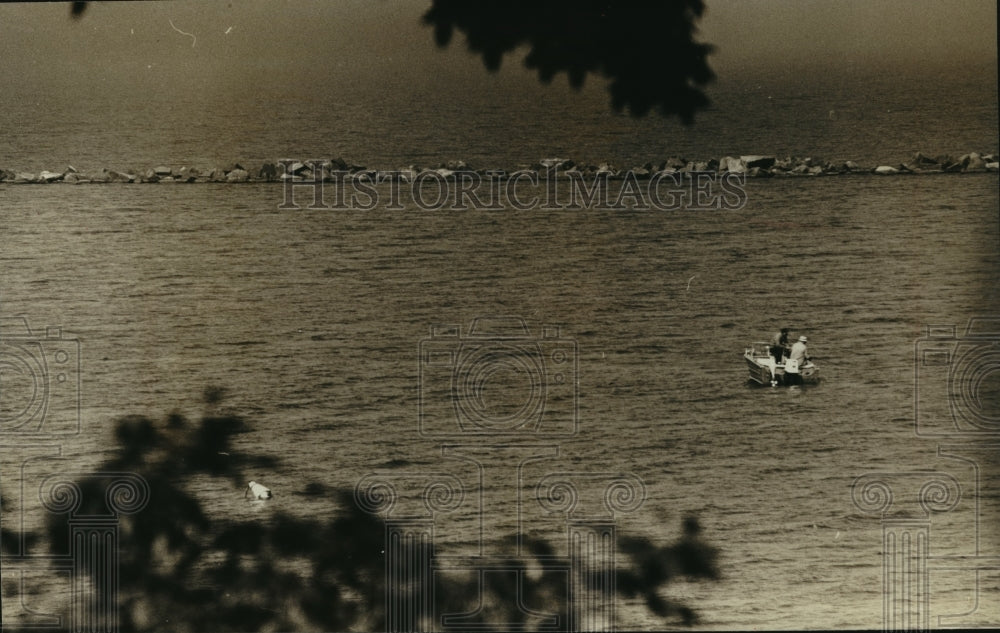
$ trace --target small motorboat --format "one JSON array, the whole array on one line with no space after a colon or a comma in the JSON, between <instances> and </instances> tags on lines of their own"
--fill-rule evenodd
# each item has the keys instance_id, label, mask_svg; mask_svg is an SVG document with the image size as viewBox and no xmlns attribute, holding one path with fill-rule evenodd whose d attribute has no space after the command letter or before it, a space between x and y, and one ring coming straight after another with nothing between
<instances>
[{"instance_id":1,"label":"small motorboat","mask_svg":"<svg viewBox=\"0 0 1000 633\"><path fill-rule=\"evenodd\" d=\"M770 352L770 344L766 342L753 342L745 351L743 355L749 370L750 379L762 385L778 386L776 385L794 384L799 381L793 379L791 375L796 374L801 377L803 383L814 383L819 381L818 369L812 361L808 359L801 365L784 356L781 361L776 361Z\"/></svg>"}]
</instances>

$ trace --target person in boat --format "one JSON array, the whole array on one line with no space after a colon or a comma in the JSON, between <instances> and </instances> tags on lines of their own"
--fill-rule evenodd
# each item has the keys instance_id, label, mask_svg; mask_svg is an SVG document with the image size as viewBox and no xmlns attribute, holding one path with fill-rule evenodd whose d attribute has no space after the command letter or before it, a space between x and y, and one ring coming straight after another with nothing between
<instances>
[{"instance_id":1,"label":"person in boat","mask_svg":"<svg viewBox=\"0 0 1000 633\"><path fill-rule=\"evenodd\" d=\"M771 342L770 353L774 358L776 363L780 363L783 355L788 352L788 338L789 328L782 328L779 332L774 335Z\"/></svg>"},{"instance_id":2,"label":"person in boat","mask_svg":"<svg viewBox=\"0 0 1000 633\"><path fill-rule=\"evenodd\" d=\"M803 334L792 346L788 361L785 367L785 375L786 381L790 384L802 384L801 367L805 365L809 360L807 344L808 338Z\"/></svg>"},{"instance_id":3,"label":"person in boat","mask_svg":"<svg viewBox=\"0 0 1000 633\"><path fill-rule=\"evenodd\" d=\"M807 336L803 335L798 338L796 343L791 347L790 359L798 361L800 365L805 364L809 359L807 345Z\"/></svg>"}]
</instances>

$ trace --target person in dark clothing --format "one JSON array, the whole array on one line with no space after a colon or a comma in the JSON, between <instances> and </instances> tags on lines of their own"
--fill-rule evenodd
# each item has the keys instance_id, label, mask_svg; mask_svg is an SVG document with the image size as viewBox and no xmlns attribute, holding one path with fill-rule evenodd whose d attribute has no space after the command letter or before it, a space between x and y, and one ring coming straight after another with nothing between
<instances>
[{"instance_id":1,"label":"person in dark clothing","mask_svg":"<svg viewBox=\"0 0 1000 633\"><path fill-rule=\"evenodd\" d=\"M772 339L771 343L770 352L776 363L780 363L783 355L787 353L788 349L788 338L789 328L781 328L780 332L776 333Z\"/></svg>"}]
</instances>

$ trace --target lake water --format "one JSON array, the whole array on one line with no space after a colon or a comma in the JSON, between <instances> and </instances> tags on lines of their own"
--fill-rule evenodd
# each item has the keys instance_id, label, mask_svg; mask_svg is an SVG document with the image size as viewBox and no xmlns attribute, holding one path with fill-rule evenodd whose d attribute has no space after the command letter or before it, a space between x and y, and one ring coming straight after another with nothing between
<instances>
[{"instance_id":1,"label":"lake water","mask_svg":"<svg viewBox=\"0 0 1000 633\"><path fill-rule=\"evenodd\" d=\"M678 535L680 517L695 513L703 523L706 539L721 548L724 580L686 588L709 627L876 626L881 619L880 523L851 504L851 483L864 472L943 467L934 443L913 434L913 346L927 324L964 324L969 317L996 309L996 175L879 178L868 176L749 181L746 208L735 211L571 211L431 212L409 205L404 211L279 211L280 186L14 186L4 189L3 297L5 314L43 315L81 341L83 434L63 449L86 464L111 451L110 423L124 412L160 417L174 409L197 416L205 385L228 388L227 406L247 416L254 430L239 440L281 456L282 467L259 476L277 493L273 508L307 516L336 512L323 501L290 496L313 480L347 488L394 461L440 463L439 440L420 436L418 426L419 345L436 322L468 325L475 316L522 315L539 337L541 325L556 325L579 346L579 435L558 442L562 455L544 465L557 471L632 472L643 480L648 496L642 510L620 519L620 530L668 541ZM742 347L783 323L808 334L825 380L801 391L748 386ZM211 506L227 512L239 493L223 485L201 490ZM962 599L941 588L950 603Z\"/></svg>"},{"instance_id":2,"label":"lake water","mask_svg":"<svg viewBox=\"0 0 1000 633\"><path fill-rule=\"evenodd\" d=\"M868 472L955 471L967 494L953 512L935 518L932 554L997 554L994 496L969 494L995 485L997 472L938 456L938 441L914 434L915 344L930 324L953 324L961 335L969 318L1000 311L996 173L988 174L880 178L869 175L748 181L746 207L735 210L579 210L427 211L407 202L402 210L280 210L280 185L0 186L0 308L3 316L26 315L35 329L55 325L80 342L82 433L61 447L76 469L92 467L113 452L112 423L123 414L201 413L205 386L227 388L226 406L253 425L234 449L265 450L282 458L279 468L258 475L277 495L258 520L277 512L329 518L340 510L329 500L298 495L310 481L350 489L371 471L410 465L450 468L438 438L421 435L417 409L432 393L423 382L420 348L435 323L468 326L477 316L523 316L536 339L548 325L576 346L579 428L575 436L545 440L560 453L527 469L529 479L555 472L632 473L644 483L643 507L618 517L618 530L668 544L680 534L682 516L697 515L708 543L720 548L721 581L670 584L668 596L688 600L708 628L876 628L882 623L882 523L852 503L853 480ZM212 164L340 155L385 168L463 158L475 166L515 167L552 154L629 165L677 154L695 158L760 152L879 163L903 161L915 152L997 151L995 65L990 86L979 69L893 78L832 76L806 83L781 76L729 80L715 89L715 107L693 128L608 114L600 90L551 108L533 89L518 104L447 100L430 90L417 123L397 116L407 97L390 94L346 112L320 97L282 104L294 127L271 125L279 98L264 96L233 117L206 101L163 110L170 96L151 89L148 101L120 113L128 142L113 130L32 123L30 101L14 95L3 100L5 123L3 167L40 169ZM748 383L742 350L784 324L808 336L824 381L802 389L758 388ZM976 595L974 572L933 574L930 612L939 615L968 612ZM195 488L219 519L249 516L240 492L223 481ZM82 102L47 94L49 109L97 121L116 96L89 91ZM484 484L492 508L515 513L510 478ZM458 520L440 529L443 544L460 550L474 540L473 526ZM638 604L621 602L622 628L661 628ZM980 573L980 604L998 603L996 571ZM17 444L4 457L31 453Z\"/></svg>"}]
</instances>

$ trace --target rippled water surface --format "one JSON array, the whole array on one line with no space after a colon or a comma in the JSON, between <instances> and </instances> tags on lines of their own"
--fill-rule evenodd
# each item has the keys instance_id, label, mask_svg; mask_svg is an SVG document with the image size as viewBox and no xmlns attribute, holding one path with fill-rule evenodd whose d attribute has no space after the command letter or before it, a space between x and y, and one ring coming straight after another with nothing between
<instances>
[{"instance_id":1,"label":"rippled water surface","mask_svg":"<svg viewBox=\"0 0 1000 633\"><path fill-rule=\"evenodd\" d=\"M373 469L444 462L438 441L418 434L419 346L435 322L468 325L476 316L504 314L524 316L536 337L547 324L578 344L579 434L558 443L560 453L531 471L632 472L643 480L648 495L640 511L619 517L619 530L665 543L678 536L681 516L698 515L708 541L721 549L722 582L671 587L698 609L707 627L873 627L881 625L881 529L878 517L864 514L851 503L851 483L864 472L948 468L932 441L914 436L914 344L928 324L964 325L968 317L997 309L997 180L995 174L906 178L846 177L750 181L746 208L734 211L425 211L408 204L404 211L279 211L279 186L10 186L2 189L0 276L4 315L29 315L36 326L58 325L81 342L83 434L63 450L81 464L93 464L110 449L112 421L123 413L199 415L201 391L210 384L228 388L227 406L247 417L253 430L238 439L242 451L263 447L283 460L275 471L259 474L277 494L272 507L306 517L337 512L323 500L293 495L311 481L350 488ZM807 335L824 377L821 385L792 390L751 387L740 355L746 343L786 324ZM933 606L943 612L962 612L970 599L968 577L940 581ZM233 500L239 493L217 482L198 491L221 517L240 510ZM944 524L935 545L961 553L970 542L965 526ZM624 604L620 614L628 626L654 626L636 605ZM514 504L505 480L486 486L486 497ZM459 545L473 538L459 523L441 536ZM995 531L985 527L984 543L998 544Z\"/></svg>"}]
</instances>

